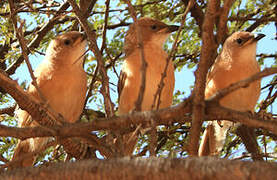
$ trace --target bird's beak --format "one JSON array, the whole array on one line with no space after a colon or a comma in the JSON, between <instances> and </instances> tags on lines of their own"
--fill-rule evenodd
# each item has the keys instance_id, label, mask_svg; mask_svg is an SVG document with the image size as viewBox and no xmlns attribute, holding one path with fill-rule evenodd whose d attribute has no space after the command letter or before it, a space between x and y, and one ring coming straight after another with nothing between
<instances>
[{"instance_id":1,"label":"bird's beak","mask_svg":"<svg viewBox=\"0 0 277 180\"><path fill-rule=\"evenodd\" d=\"M265 37L265 35L260 33L260 34L255 35L255 39L254 37L255 41L258 41L264 37Z\"/></svg>"},{"instance_id":2,"label":"bird's beak","mask_svg":"<svg viewBox=\"0 0 277 180\"><path fill-rule=\"evenodd\" d=\"M168 26L168 32L173 32L178 30L179 28L180 27L175 25L172 25Z\"/></svg>"}]
</instances>

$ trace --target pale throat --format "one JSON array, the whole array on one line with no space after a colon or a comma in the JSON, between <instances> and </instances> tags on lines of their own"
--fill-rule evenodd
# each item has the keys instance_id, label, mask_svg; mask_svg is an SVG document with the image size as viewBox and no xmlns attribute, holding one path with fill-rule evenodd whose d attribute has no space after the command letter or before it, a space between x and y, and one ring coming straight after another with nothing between
<instances>
[{"instance_id":1,"label":"pale throat","mask_svg":"<svg viewBox=\"0 0 277 180\"><path fill-rule=\"evenodd\" d=\"M240 63L238 64L244 63L242 64L248 63L252 63L254 58L255 60L256 58L256 46L254 45L249 45L249 46L241 48L236 50L232 50L224 51L221 56L223 60L229 63L233 64L233 63L237 64Z\"/></svg>"},{"instance_id":2,"label":"pale throat","mask_svg":"<svg viewBox=\"0 0 277 180\"><path fill-rule=\"evenodd\" d=\"M161 34L163 35L159 34L161 35L156 35L152 36L150 40L146 43L148 45L146 46L151 46L155 48L157 48L163 50L163 47L166 41L169 36L169 34Z\"/></svg>"}]
</instances>

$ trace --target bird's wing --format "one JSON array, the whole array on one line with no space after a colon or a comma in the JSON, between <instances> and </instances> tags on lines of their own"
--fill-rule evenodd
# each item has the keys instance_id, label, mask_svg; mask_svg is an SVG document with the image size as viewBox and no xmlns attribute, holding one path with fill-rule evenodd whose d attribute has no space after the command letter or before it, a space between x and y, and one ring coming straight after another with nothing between
<instances>
[{"instance_id":1,"label":"bird's wing","mask_svg":"<svg viewBox=\"0 0 277 180\"><path fill-rule=\"evenodd\" d=\"M19 106L18 104L15 110L15 116L18 122L18 126L21 127L26 127L30 126L33 122L32 118L27 111L23 110L19 107ZM27 90L28 94L33 97L39 97L37 92L36 88L34 88L32 84L30 84Z\"/></svg>"},{"instance_id":2,"label":"bird's wing","mask_svg":"<svg viewBox=\"0 0 277 180\"><path fill-rule=\"evenodd\" d=\"M123 89L127 75L125 75L127 74L123 71L120 72L120 77L119 77L117 89L118 93L118 102L120 102L120 99L121 93Z\"/></svg>"},{"instance_id":3,"label":"bird's wing","mask_svg":"<svg viewBox=\"0 0 277 180\"><path fill-rule=\"evenodd\" d=\"M214 85L214 77L216 76L217 72L217 66L216 68L213 64L213 68L212 66L211 69L208 71L206 79L205 97L205 99L206 99L213 95L217 90L215 86Z\"/></svg>"}]
</instances>

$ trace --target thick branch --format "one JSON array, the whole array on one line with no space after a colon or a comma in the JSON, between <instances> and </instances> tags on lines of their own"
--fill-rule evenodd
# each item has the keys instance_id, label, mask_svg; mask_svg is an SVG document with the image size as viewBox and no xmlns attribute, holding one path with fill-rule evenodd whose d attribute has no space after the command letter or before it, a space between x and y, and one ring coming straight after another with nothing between
<instances>
[{"instance_id":1,"label":"thick branch","mask_svg":"<svg viewBox=\"0 0 277 180\"><path fill-rule=\"evenodd\" d=\"M239 126L236 131L236 133L241 139L246 149L251 155L252 159L255 161L263 161L263 158L260 151L259 145L258 145L255 133L255 129L253 128L248 127L244 125L239 125Z\"/></svg>"},{"instance_id":2,"label":"thick branch","mask_svg":"<svg viewBox=\"0 0 277 180\"><path fill-rule=\"evenodd\" d=\"M213 28L215 23L215 19L217 8L216 10L217 4L217 0L209 0L207 10L202 28L203 28L202 35L203 45L201 49L200 61L197 69L195 73L195 87L193 92L194 96L193 100L192 123L190 132L190 136L189 153L192 155L197 155L199 144L200 133L200 129L202 125L202 121L204 116L205 103L204 105L204 95L206 80L206 76L209 67L209 63L212 59L217 46L216 47L215 38L213 34Z\"/></svg>"},{"instance_id":3,"label":"thick branch","mask_svg":"<svg viewBox=\"0 0 277 180\"><path fill-rule=\"evenodd\" d=\"M5 114L9 115L10 116L14 116L14 112L16 107L16 105L14 105L12 106L0 109L0 115Z\"/></svg>"},{"instance_id":4,"label":"thick branch","mask_svg":"<svg viewBox=\"0 0 277 180\"><path fill-rule=\"evenodd\" d=\"M151 121L154 120L157 125L164 124L170 124L174 122L178 122L182 123L189 122L190 118L185 117L186 114L191 111L190 106L191 99L190 98L185 101L177 106L170 108L161 109L156 111L136 112L132 114L123 115L118 117L104 118L96 118L93 122L85 123L79 123L58 125L47 128L43 127L33 127L21 128L9 127L2 125L0 127L0 136L7 137L14 137L22 139L33 137L40 137L59 136L64 138L69 137L82 137L89 134L93 131L102 130L113 130L115 131L124 129L128 129L132 124L137 125L141 124L142 127L146 127L151 126Z\"/></svg>"},{"instance_id":5,"label":"thick branch","mask_svg":"<svg viewBox=\"0 0 277 180\"><path fill-rule=\"evenodd\" d=\"M149 179L153 180L170 179L203 179L208 180L227 179L259 179L268 180L277 176L277 164L275 163L256 162L236 161L232 161L224 159L218 159L210 157L203 157L199 158L175 159L149 158L135 158L131 159L129 158L106 160L96 160L80 161L72 163L55 164L49 167L33 168L24 169L24 171L12 171L1 174L2 180L11 179L15 180L20 179L66 179L70 177L70 179L118 179Z\"/></svg>"},{"instance_id":6,"label":"thick branch","mask_svg":"<svg viewBox=\"0 0 277 180\"><path fill-rule=\"evenodd\" d=\"M236 122L239 122L250 127L263 128L268 130L277 135L277 124L276 119L265 120L259 117L248 112L242 112L225 108L220 106L216 103L212 102L207 102L207 106L206 111L207 111L205 120L206 119L213 120L211 119L224 120L228 120Z\"/></svg>"},{"instance_id":7,"label":"thick branch","mask_svg":"<svg viewBox=\"0 0 277 180\"><path fill-rule=\"evenodd\" d=\"M114 130L114 131L127 129L125 133L129 132L127 127L129 127L132 125L140 125L145 128L151 126L151 121L154 120L156 125L167 125L171 124L175 122L182 123L191 122L191 118L187 116L192 110L192 98L190 98L176 106L168 108L158 110L154 111L138 112L131 114L123 115L118 117L104 118L96 118L93 122L87 123L80 123L68 124L61 126L54 126L50 128L52 129L39 127L31 128L17 128L4 126L0 126L0 136L4 136L6 137L10 136L24 139L32 137L59 136L64 137L82 137L89 134L93 131L104 130ZM266 129L277 135L277 123L275 119L266 120L262 119L256 115L245 112L241 112L222 107L218 103L214 101L206 101L206 117L202 120L228 120L232 121L239 122L248 126L257 128L261 128Z\"/></svg>"}]
</instances>

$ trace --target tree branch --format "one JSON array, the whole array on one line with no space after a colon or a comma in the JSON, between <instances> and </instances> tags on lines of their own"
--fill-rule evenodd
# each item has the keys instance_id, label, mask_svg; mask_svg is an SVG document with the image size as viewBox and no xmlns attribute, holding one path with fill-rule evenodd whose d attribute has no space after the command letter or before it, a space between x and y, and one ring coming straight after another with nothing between
<instances>
[{"instance_id":1,"label":"tree branch","mask_svg":"<svg viewBox=\"0 0 277 180\"><path fill-rule=\"evenodd\" d=\"M224 3L223 7L220 8L219 22L218 25L216 37L217 41L218 44L222 42L227 37L228 33L227 23L229 11L231 7L235 0L225 0Z\"/></svg>"},{"instance_id":2,"label":"tree branch","mask_svg":"<svg viewBox=\"0 0 277 180\"><path fill-rule=\"evenodd\" d=\"M0 115L4 114L8 114L10 116L14 116L14 112L16 107L16 105L14 105L12 106L0 109Z\"/></svg>"},{"instance_id":3,"label":"tree branch","mask_svg":"<svg viewBox=\"0 0 277 180\"><path fill-rule=\"evenodd\" d=\"M32 97L26 92L13 80L8 77L7 76L4 71L0 70L0 87L1 87L9 94L14 98L21 109L25 110L31 115L33 119L36 119L36 122L43 126L48 126L48 127L59 124L62 122L65 122L63 117L60 114L59 116L55 114L46 106L41 106L41 103L37 100ZM69 147L75 146L73 147L81 146L79 142L73 141L70 139L63 141L63 140L60 141L64 146L67 152L78 159L79 159L81 153L79 149L73 149ZM65 145L65 141L68 143Z\"/></svg>"},{"instance_id":4,"label":"tree branch","mask_svg":"<svg viewBox=\"0 0 277 180\"><path fill-rule=\"evenodd\" d=\"M140 26L138 25L136 12L134 8L129 0L124 0L127 5L128 5L128 9L133 19L136 31L137 43L138 47L140 50L141 68L140 66L141 76L141 83L139 91L138 97L135 103L135 110L137 111L141 111L141 106L143 99L145 89L146 75L147 63L145 60L144 46L143 45L142 36L140 28Z\"/></svg>"},{"instance_id":5,"label":"tree branch","mask_svg":"<svg viewBox=\"0 0 277 180\"><path fill-rule=\"evenodd\" d=\"M54 26L58 21L58 17L60 13L67 9L69 6L70 5L66 2L61 5L56 14L53 18L49 20L49 22L44 25L37 33L37 35L28 46L28 49L33 49L38 47L40 43L40 42L44 37ZM17 60L6 69L7 74L10 75L14 74L16 70L23 61L24 60L23 56L20 56ZM29 51L25 52L28 54L29 54Z\"/></svg>"},{"instance_id":6,"label":"tree branch","mask_svg":"<svg viewBox=\"0 0 277 180\"><path fill-rule=\"evenodd\" d=\"M92 160L54 164L48 167L32 168L24 169L24 171L11 171L1 174L2 180L11 179L15 180L24 178L27 179L62 179L70 177L72 179L81 179L85 177L88 179L123 179L127 177L130 179L149 179L153 180L168 179L201 179L210 180L233 179L258 179L269 180L277 176L277 167L276 163L255 162L239 161L232 161L224 159L219 159L211 157L203 157L199 158L174 159L172 158L167 159L159 158L128 158L105 160Z\"/></svg>"},{"instance_id":7,"label":"tree branch","mask_svg":"<svg viewBox=\"0 0 277 180\"><path fill-rule=\"evenodd\" d=\"M39 88L37 84L36 77L34 76L32 68L28 57L27 52L29 51L26 45L25 40L23 36L23 32L22 30L23 22L18 29L17 25L17 21L16 17L15 10L16 9L14 5L13 0L7 0L9 1L10 9L10 15L14 28L16 34L16 38L18 39L21 49L21 52L25 61L27 65L28 70L32 79L32 83L36 89L39 95L40 99L43 103L46 103L46 99L43 94Z\"/></svg>"},{"instance_id":8,"label":"tree branch","mask_svg":"<svg viewBox=\"0 0 277 180\"><path fill-rule=\"evenodd\" d=\"M109 83L109 78L107 75L107 73L104 65L104 61L102 57L102 55L97 45L96 39L96 35L94 31L90 29L90 28L87 22L87 18L84 18L84 16L82 12L80 10L78 6L74 0L68 0L68 1L72 7L74 12L76 15L80 23L84 29L88 37L89 42L89 47L92 51L96 57L97 63L99 66L100 76L101 74L102 79L102 83L101 92L103 96L104 99L105 109L107 116L110 117L114 115L114 105L111 100L110 96Z\"/></svg>"},{"instance_id":9,"label":"tree branch","mask_svg":"<svg viewBox=\"0 0 277 180\"><path fill-rule=\"evenodd\" d=\"M194 0L190 0L183 15L182 21L180 26L177 32L177 34L174 42L172 46L172 48L166 60L166 65L163 72L161 76L161 79L159 83L158 88L154 96L154 100L151 109L154 109L155 105L156 105L156 109L160 109L159 108L161 101L160 102L161 95L164 85L164 79L165 79L167 74L166 74L168 67L170 61L177 48L177 43L180 35L185 23L186 17L188 13L193 6L195 2ZM157 103L156 103L157 97L158 99Z\"/></svg>"},{"instance_id":10,"label":"tree branch","mask_svg":"<svg viewBox=\"0 0 277 180\"><path fill-rule=\"evenodd\" d=\"M200 129L202 125L202 121L204 118L205 103L204 102L204 95L206 80L206 75L208 71L209 64L213 59L214 54L217 47L216 45L215 38L213 34L213 29L215 22L217 0L209 0L207 9L204 21L202 28L202 35L203 45L201 49L200 61L197 69L195 73L195 86L193 92L194 96L193 100L192 121L190 133L189 146L189 151L190 155L197 155L199 144L200 133Z\"/></svg>"},{"instance_id":11,"label":"tree branch","mask_svg":"<svg viewBox=\"0 0 277 180\"><path fill-rule=\"evenodd\" d=\"M253 82L269 75L271 75L277 73L277 68L275 67L271 68L267 68L262 71L255 74L247 78L237 82L231 84L227 87L218 91L212 96L209 99L209 100L218 101L222 98L234 91L240 88L244 88L248 86L249 84Z\"/></svg>"}]
</instances>

